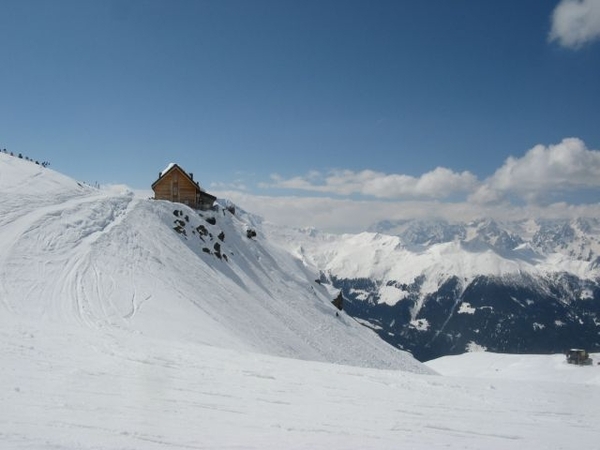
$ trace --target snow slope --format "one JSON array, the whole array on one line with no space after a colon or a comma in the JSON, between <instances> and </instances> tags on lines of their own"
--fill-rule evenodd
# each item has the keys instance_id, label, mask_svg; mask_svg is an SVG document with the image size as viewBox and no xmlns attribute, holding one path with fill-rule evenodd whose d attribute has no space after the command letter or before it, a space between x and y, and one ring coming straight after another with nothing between
<instances>
[{"instance_id":1,"label":"snow slope","mask_svg":"<svg viewBox=\"0 0 600 450\"><path fill-rule=\"evenodd\" d=\"M85 186L35 164L0 154L0 415L0 449L333 449L436 449L547 449L572 448L575 435L578 448L597 448L599 435L595 427L600 410L600 385L590 382L582 389L565 390L563 382L496 380L430 375L433 370L385 344L343 313L337 318L330 302L333 294L314 281L315 271L267 239L260 222L222 210L200 218L182 205L137 198L127 190L102 191ZM247 239L246 228L257 229L257 238Z\"/></svg>"},{"instance_id":2,"label":"snow slope","mask_svg":"<svg viewBox=\"0 0 600 450\"><path fill-rule=\"evenodd\" d=\"M529 381L561 382L573 384L600 385L600 354L591 354L594 364L590 366L580 366L566 363L565 355L561 354L545 355L525 355L503 354L480 351L476 351L453 356L446 356L424 363L442 375L491 379L505 379Z\"/></svg>"},{"instance_id":3,"label":"snow slope","mask_svg":"<svg viewBox=\"0 0 600 450\"><path fill-rule=\"evenodd\" d=\"M249 240L244 232L247 226L226 210L207 213L202 217L183 205L137 198L130 192L101 191L79 184L48 169L7 155L0 155L1 170L0 229L0 293L5 311L16 316L100 330L117 328L175 340L183 340L241 350L250 350L274 355L371 367L392 368L424 372L429 371L407 354L393 349L345 315L337 317L330 301L334 295L314 281L317 276L288 254L271 245L262 236ZM215 244L227 260L215 256ZM182 224L176 233L177 220Z\"/></svg>"}]
</instances>

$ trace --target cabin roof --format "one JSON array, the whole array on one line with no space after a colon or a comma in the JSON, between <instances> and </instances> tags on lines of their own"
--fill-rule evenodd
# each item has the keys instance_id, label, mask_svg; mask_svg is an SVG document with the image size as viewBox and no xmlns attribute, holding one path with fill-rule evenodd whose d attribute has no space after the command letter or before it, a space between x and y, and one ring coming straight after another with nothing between
<instances>
[{"instance_id":1,"label":"cabin roof","mask_svg":"<svg viewBox=\"0 0 600 450\"><path fill-rule=\"evenodd\" d=\"M170 172L177 169L187 178L189 182L196 186L199 191L206 193L201 187L198 182L194 181L190 174L189 174L184 170L176 163L170 163L164 170L159 173L159 177L151 186L154 190L154 188L163 178L166 175Z\"/></svg>"}]
</instances>

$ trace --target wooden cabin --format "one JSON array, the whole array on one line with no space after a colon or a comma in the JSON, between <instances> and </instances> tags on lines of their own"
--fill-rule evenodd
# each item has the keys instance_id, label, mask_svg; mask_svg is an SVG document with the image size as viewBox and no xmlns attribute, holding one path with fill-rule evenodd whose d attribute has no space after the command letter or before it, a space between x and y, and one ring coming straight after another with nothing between
<instances>
[{"instance_id":1,"label":"wooden cabin","mask_svg":"<svg viewBox=\"0 0 600 450\"><path fill-rule=\"evenodd\" d=\"M166 200L174 202L182 203L192 208L204 210L211 208L217 198L203 190L198 183L193 178L193 174L185 172L178 164L171 163L166 169L159 173L159 178L151 185L154 192L154 198L158 200Z\"/></svg>"}]
</instances>

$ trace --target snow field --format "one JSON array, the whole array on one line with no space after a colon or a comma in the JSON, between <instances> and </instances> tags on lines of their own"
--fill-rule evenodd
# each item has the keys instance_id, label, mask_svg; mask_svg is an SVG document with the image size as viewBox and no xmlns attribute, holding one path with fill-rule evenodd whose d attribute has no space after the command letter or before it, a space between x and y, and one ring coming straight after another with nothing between
<instances>
[{"instance_id":1,"label":"snow field","mask_svg":"<svg viewBox=\"0 0 600 450\"><path fill-rule=\"evenodd\" d=\"M559 382L518 381L420 375L399 371L371 369L291 359L143 336L121 330L67 333L59 326L20 323L17 327L4 321L0 338L3 363L0 370L1 400L5 406L0 413L0 448L23 449L183 449L232 448L255 449L360 449L435 448L466 449L565 449L572 448L574 435L580 448L595 448L598 441L597 425L599 394L598 385L582 385Z\"/></svg>"},{"instance_id":2,"label":"snow field","mask_svg":"<svg viewBox=\"0 0 600 450\"><path fill-rule=\"evenodd\" d=\"M600 386L600 354L591 354L594 364L591 366L579 366L566 363L566 356L561 354L547 355L520 355L502 354L480 351L475 351L461 355L443 357L424 363L440 374L448 376L473 377L491 379L506 379L528 381L553 382L562 382L572 384L582 384Z\"/></svg>"}]
</instances>

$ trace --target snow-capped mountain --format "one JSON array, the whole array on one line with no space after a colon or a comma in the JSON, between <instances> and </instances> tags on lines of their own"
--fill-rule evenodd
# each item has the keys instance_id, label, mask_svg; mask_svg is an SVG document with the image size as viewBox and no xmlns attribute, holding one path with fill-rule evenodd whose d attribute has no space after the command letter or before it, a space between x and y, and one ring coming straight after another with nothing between
<instances>
[{"instance_id":1,"label":"snow-capped mountain","mask_svg":"<svg viewBox=\"0 0 600 450\"><path fill-rule=\"evenodd\" d=\"M524 245L537 251L544 256L557 253L575 260L590 261L600 255L600 221L596 218L575 218L577 219L535 220L505 221L501 223L490 219L482 219L467 223L452 223L442 220L425 220L403 221L394 223L387 221L376 224L368 231L399 236L406 245L430 245L459 241L465 244L485 243L498 252L513 251Z\"/></svg>"},{"instance_id":2,"label":"snow-capped mountain","mask_svg":"<svg viewBox=\"0 0 600 450\"><path fill-rule=\"evenodd\" d=\"M381 337L400 348L409 350L420 360L465 352L469 346L476 345L500 352L560 352L572 346L600 349L600 220L593 218L579 218L571 220L532 220L505 222L483 219L467 223L449 223L444 220L384 222L361 234L338 236L303 230L293 232L276 227L271 228L272 239L287 244L290 251L321 271L321 280L343 290L346 311L379 333Z\"/></svg>"}]
</instances>

